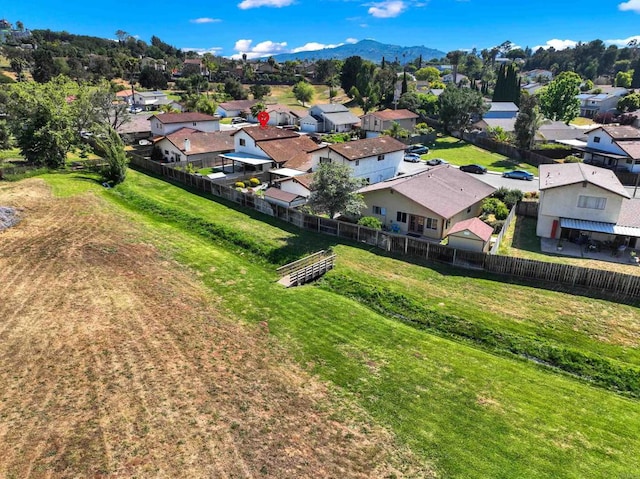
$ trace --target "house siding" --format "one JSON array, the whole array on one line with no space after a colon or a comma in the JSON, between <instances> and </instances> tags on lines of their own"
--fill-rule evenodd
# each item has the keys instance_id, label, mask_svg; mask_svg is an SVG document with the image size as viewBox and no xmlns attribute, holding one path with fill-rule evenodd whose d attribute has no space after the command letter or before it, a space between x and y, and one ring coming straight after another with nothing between
<instances>
[{"instance_id":1,"label":"house siding","mask_svg":"<svg viewBox=\"0 0 640 479\"><path fill-rule=\"evenodd\" d=\"M566 218L609 223L617 223L624 197L589 183L585 186L581 183L577 184L547 189L540 191L539 212L536 234L541 237L550 238L554 220L560 220L560 218ZM579 196L589 196L607 199L605 209L580 208L577 206ZM556 238L560 236L560 228L558 227L556 233Z\"/></svg>"},{"instance_id":2,"label":"house siding","mask_svg":"<svg viewBox=\"0 0 640 479\"><path fill-rule=\"evenodd\" d=\"M219 120L214 120L191 122L185 122L165 124L161 122L159 118L154 118L151 122L151 131L154 136L166 136L182 128L188 128L204 132L211 132L220 131Z\"/></svg>"},{"instance_id":3,"label":"house siding","mask_svg":"<svg viewBox=\"0 0 640 479\"><path fill-rule=\"evenodd\" d=\"M489 242L485 242L481 239L474 235L470 233L469 236L464 235L464 232L460 232L449 235L449 240L448 245L454 248L469 251L483 252L487 252L489 247Z\"/></svg>"},{"instance_id":4,"label":"house siding","mask_svg":"<svg viewBox=\"0 0 640 479\"><path fill-rule=\"evenodd\" d=\"M328 148L325 148L312 153L312 170L315 171L320 163L320 157L330 158L332 163L347 165L353 170L352 176L359 178L368 179L371 184L380 182L395 177L404 157L404 151L391 152L386 154L383 160L378 160L377 156L367 157L352 161L347 159Z\"/></svg>"}]
</instances>

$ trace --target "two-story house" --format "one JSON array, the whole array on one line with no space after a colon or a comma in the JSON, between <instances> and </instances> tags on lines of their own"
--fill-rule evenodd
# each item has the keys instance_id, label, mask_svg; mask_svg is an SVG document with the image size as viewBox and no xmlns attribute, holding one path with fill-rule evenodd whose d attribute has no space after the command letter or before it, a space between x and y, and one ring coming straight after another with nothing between
<instances>
[{"instance_id":1,"label":"two-story house","mask_svg":"<svg viewBox=\"0 0 640 479\"><path fill-rule=\"evenodd\" d=\"M310 108L308 114L300 119L300 131L307 132L325 133L328 132L346 132L350 131L356 126L360 124L360 119L348 110L348 108L341 104L319 104Z\"/></svg>"},{"instance_id":2,"label":"two-story house","mask_svg":"<svg viewBox=\"0 0 640 479\"><path fill-rule=\"evenodd\" d=\"M385 110L374 112L361 116L361 129L366 132L366 138L379 136L382 132L391 128L392 123L396 122L402 128L411 132L415 129L416 120L420 116L406 109L401 109L397 110L385 109Z\"/></svg>"},{"instance_id":3,"label":"two-story house","mask_svg":"<svg viewBox=\"0 0 640 479\"><path fill-rule=\"evenodd\" d=\"M494 128L499 127L508 132L513 132L515 129L515 123L519 110L518 106L512 102L493 102L489 102L489 110L483 114L481 119L474 124L473 127L485 131L489 128Z\"/></svg>"},{"instance_id":4,"label":"two-story house","mask_svg":"<svg viewBox=\"0 0 640 479\"><path fill-rule=\"evenodd\" d=\"M141 108L145 110L157 110L160 106L169 104L171 102L163 91L147 91L145 92L135 91L133 95L132 104L133 106Z\"/></svg>"},{"instance_id":5,"label":"two-story house","mask_svg":"<svg viewBox=\"0 0 640 479\"><path fill-rule=\"evenodd\" d=\"M456 223L480 216L482 201L494 192L495 188L474 177L448 165L441 165L419 173L394 178L362 188L358 192L363 195L366 207L360 214L377 217L390 231L439 240L445 238Z\"/></svg>"},{"instance_id":6,"label":"two-story house","mask_svg":"<svg viewBox=\"0 0 640 479\"><path fill-rule=\"evenodd\" d=\"M258 102L257 100L232 100L234 101L223 102L219 104L217 108L215 113L219 116L224 118L229 117L237 117L242 114L246 115L250 114L250 108Z\"/></svg>"},{"instance_id":7,"label":"two-story house","mask_svg":"<svg viewBox=\"0 0 640 479\"><path fill-rule=\"evenodd\" d=\"M581 235L586 235L596 240L613 242L635 247L637 238L640 237L640 200L631 199L629 194L611 170L581 163L568 163L566 164L540 165L539 172L540 189L539 210L537 225L537 235L543 238L561 238L569 240L577 240Z\"/></svg>"},{"instance_id":8,"label":"two-story house","mask_svg":"<svg viewBox=\"0 0 640 479\"><path fill-rule=\"evenodd\" d=\"M322 163L335 163L347 165L353 170L352 176L365 179L370 183L377 183L396 176L399 168L404 158L405 145L399 141L388 136L377 137L322 146L311 152L312 164L312 171L316 170L318 165Z\"/></svg>"},{"instance_id":9,"label":"two-story house","mask_svg":"<svg viewBox=\"0 0 640 479\"><path fill-rule=\"evenodd\" d=\"M640 172L640 129L630 126L601 126L587 132L587 146L582 148L578 147L577 149L583 152L584 162L595 165L613 169L624 169L636 173Z\"/></svg>"},{"instance_id":10,"label":"two-story house","mask_svg":"<svg viewBox=\"0 0 640 479\"><path fill-rule=\"evenodd\" d=\"M624 88L616 88L609 91L597 94L587 93L582 93L576 96L580 101L580 116L590 118L592 118L598 114L604 113L615 112L617 108L618 101L629 92Z\"/></svg>"},{"instance_id":11,"label":"two-story house","mask_svg":"<svg viewBox=\"0 0 640 479\"><path fill-rule=\"evenodd\" d=\"M166 136L182 128L188 128L199 131L206 132L220 131L219 117L196 112L187 112L185 113L168 113L160 115L154 115L149 118L151 125L151 131L154 136Z\"/></svg>"},{"instance_id":12,"label":"two-story house","mask_svg":"<svg viewBox=\"0 0 640 479\"><path fill-rule=\"evenodd\" d=\"M155 140L155 147L159 149L162 153L165 162L191 162L197 160L214 160L220 157L220 155L232 151L234 146L233 144L232 131L218 131L206 132L184 127Z\"/></svg>"}]
</instances>

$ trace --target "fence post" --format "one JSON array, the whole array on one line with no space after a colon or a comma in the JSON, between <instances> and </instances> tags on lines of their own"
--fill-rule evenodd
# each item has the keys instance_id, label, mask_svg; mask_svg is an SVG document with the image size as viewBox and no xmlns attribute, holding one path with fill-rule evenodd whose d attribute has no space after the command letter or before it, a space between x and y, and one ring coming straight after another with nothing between
<instances>
[{"instance_id":1,"label":"fence post","mask_svg":"<svg viewBox=\"0 0 640 479\"><path fill-rule=\"evenodd\" d=\"M454 249L453 253L453 257L452 264L455 265L456 259L456 257L457 249Z\"/></svg>"},{"instance_id":2,"label":"fence post","mask_svg":"<svg viewBox=\"0 0 640 479\"><path fill-rule=\"evenodd\" d=\"M404 251L406 255L408 251L408 236L405 236L405 246Z\"/></svg>"},{"instance_id":3,"label":"fence post","mask_svg":"<svg viewBox=\"0 0 640 479\"><path fill-rule=\"evenodd\" d=\"M338 220L337 225L337 236L340 237L340 223Z\"/></svg>"},{"instance_id":4,"label":"fence post","mask_svg":"<svg viewBox=\"0 0 640 479\"><path fill-rule=\"evenodd\" d=\"M426 250L426 255L425 259L429 259L429 244L431 243L427 242L426 245L427 245Z\"/></svg>"},{"instance_id":5,"label":"fence post","mask_svg":"<svg viewBox=\"0 0 640 479\"><path fill-rule=\"evenodd\" d=\"M357 241L360 241L360 230L361 228L358 224L357 226Z\"/></svg>"},{"instance_id":6,"label":"fence post","mask_svg":"<svg viewBox=\"0 0 640 479\"><path fill-rule=\"evenodd\" d=\"M379 232L380 231L376 230L376 246L378 246L379 240Z\"/></svg>"}]
</instances>

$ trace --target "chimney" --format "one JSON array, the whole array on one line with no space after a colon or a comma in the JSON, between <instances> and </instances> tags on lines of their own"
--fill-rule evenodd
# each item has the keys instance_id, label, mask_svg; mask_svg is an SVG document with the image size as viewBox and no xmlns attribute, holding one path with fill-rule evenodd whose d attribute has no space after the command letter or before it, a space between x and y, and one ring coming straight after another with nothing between
<instances>
[{"instance_id":1,"label":"chimney","mask_svg":"<svg viewBox=\"0 0 640 479\"><path fill-rule=\"evenodd\" d=\"M184 151L186 152L190 152L191 148L190 140L188 138L184 140Z\"/></svg>"}]
</instances>

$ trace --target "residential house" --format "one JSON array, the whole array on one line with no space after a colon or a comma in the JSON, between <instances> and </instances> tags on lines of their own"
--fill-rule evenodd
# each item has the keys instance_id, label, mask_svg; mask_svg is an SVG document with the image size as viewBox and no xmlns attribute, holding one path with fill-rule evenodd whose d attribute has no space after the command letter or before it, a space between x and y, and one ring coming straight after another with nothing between
<instances>
[{"instance_id":1,"label":"residential house","mask_svg":"<svg viewBox=\"0 0 640 479\"><path fill-rule=\"evenodd\" d=\"M599 241L610 241L614 244L622 244L632 247L640 246L640 210L640 200L631 199L629 194L611 170L582 163L568 163L564 164L540 165L539 171L540 191L537 235L543 238L561 238L571 241L579 241L584 235Z\"/></svg>"},{"instance_id":2,"label":"residential house","mask_svg":"<svg viewBox=\"0 0 640 479\"><path fill-rule=\"evenodd\" d=\"M596 94L588 93L582 93L576 96L580 101L580 116L584 117L591 118L599 114L616 112L618 101L629 92L623 88L619 88L606 93L600 93Z\"/></svg>"},{"instance_id":3,"label":"residential house","mask_svg":"<svg viewBox=\"0 0 640 479\"><path fill-rule=\"evenodd\" d=\"M223 155L223 158L231 161L234 168L237 164L246 170L266 173L280 169L287 168L303 173L311 170L312 164L309 152L319 147L309 138L292 131L269 126L265 127L252 126L242 128L233 132L234 144L234 152Z\"/></svg>"},{"instance_id":4,"label":"residential house","mask_svg":"<svg viewBox=\"0 0 640 479\"><path fill-rule=\"evenodd\" d=\"M311 186L313 182L313 173L308 173L306 174L298 175L280 179L274 181L274 183L278 188L282 190L298 196L301 196L307 199L310 197L312 191Z\"/></svg>"},{"instance_id":5,"label":"residential house","mask_svg":"<svg viewBox=\"0 0 640 479\"><path fill-rule=\"evenodd\" d=\"M294 110L285 105L274 104L272 105L267 105L265 110L269 115L269 120L267 124L273 126L294 126L299 125L300 118L305 114Z\"/></svg>"},{"instance_id":6,"label":"residential house","mask_svg":"<svg viewBox=\"0 0 640 479\"><path fill-rule=\"evenodd\" d=\"M525 84L521 86L521 91L526 92L531 95L535 94L546 85L543 84L538 82L535 82L531 83Z\"/></svg>"},{"instance_id":7,"label":"residential house","mask_svg":"<svg viewBox=\"0 0 640 479\"><path fill-rule=\"evenodd\" d=\"M157 59L149 57L145 57L140 60L140 69L147 67L151 68L157 71L166 71L166 67L167 65L165 60L161 59Z\"/></svg>"},{"instance_id":8,"label":"residential house","mask_svg":"<svg viewBox=\"0 0 640 479\"><path fill-rule=\"evenodd\" d=\"M182 66L182 71L184 75L185 70L194 71L199 71L200 75L208 75L208 72L204 65L202 59L198 58L191 59L185 59Z\"/></svg>"},{"instance_id":9,"label":"residential house","mask_svg":"<svg viewBox=\"0 0 640 479\"><path fill-rule=\"evenodd\" d=\"M469 84L469 80L467 76L463 75L464 74L457 73L455 79L453 73L448 73L442 77L442 81L446 84L465 85Z\"/></svg>"},{"instance_id":10,"label":"residential house","mask_svg":"<svg viewBox=\"0 0 640 479\"><path fill-rule=\"evenodd\" d=\"M631 172L636 173L640 172L640 129L630 126L601 126L587 132L587 143L586 147L576 149L583 152L584 162L613 169L625 169Z\"/></svg>"},{"instance_id":11,"label":"residential house","mask_svg":"<svg viewBox=\"0 0 640 479\"><path fill-rule=\"evenodd\" d=\"M218 159L220 155L233 151L234 144L232 135L233 131L202 131L191 128L183 127L177 130L155 139L155 146L160 149L166 162L191 162L197 160L213 160Z\"/></svg>"},{"instance_id":12,"label":"residential house","mask_svg":"<svg viewBox=\"0 0 640 479\"><path fill-rule=\"evenodd\" d=\"M533 82L542 83L547 83L553 80L553 74L551 71L542 69L536 69L524 72L519 75L523 78L526 79L528 83L535 83Z\"/></svg>"},{"instance_id":13,"label":"residential house","mask_svg":"<svg viewBox=\"0 0 640 479\"><path fill-rule=\"evenodd\" d=\"M448 245L453 248L470 251L483 252L488 252L490 245L490 240L493 233L493 228L475 216L474 218L463 220L455 223L448 233Z\"/></svg>"},{"instance_id":14,"label":"residential house","mask_svg":"<svg viewBox=\"0 0 640 479\"><path fill-rule=\"evenodd\" d=\"M387 109L371 113L361 116L361 129L366 132L366 138L378 136L384 131L390 129L394 122L398 123L400 127L411 132L415 129L416 119L420 117L416 114L406 109L394 110Z\"/></svg>"},{"instance_id":15,"label":"residential house","mask_svg":"<svg viewBox=\"0 0 640 479\"><path fill-rule=\"evenodd\" d=\"M227 102L223 102L219 104L216 110L216 115L217 115L223 118L228 117L237 117L242 115L242 114L246 115L250 114L250 108L258 102L257 100L235 100Z\"/></svg>"},{"instance_id":16,"label":"residential house","mask_svg":"<svg viewBox=\"0 0 640 479\"><path fill-rule=\"evenodd\" d=\"M302 196L297 194L285 191L275 187L270 187L264 191L264 199L270 203L289 208L293 208L304 205L307 201L307 197Z\"/></svg>"},{"instance_id":17,"label":"residential house","mask_svg":"<svg viewBox=\"0 0 640 479\"><path fill-rule=\"evenodd\" d=\"M356 126L360 124L360 119L352 113L343 104L324 104L316 105L310 108L308 114L300 119L300 127L301 131L322 133L331 132L346 132L350 131Z\"/></svg>"},{"instance_id":18,"label":"residential house","mask_svg":"<svg viewBox=\"0 0 640 479\"><path fill-rule=\"evenodd\" d=\"M456 223L479 216L481 212L481 202L495 192L495 188L449 165L442 165L411 175L402 176L368 186L358 190L363 196L366 207L360 214L376 217L390 230L415 236L439 240L445 238Z\"/></svg>"},{"instance_id":19,"label":"residential house","mask_svg":"<svg viewBox=\"0 0 640 479\"><path fill-rule=\"evenodd\" d=\"M378 136L378 137L321 146L311 153L313 172L322 163L334 163L348 165L353 171L352 176L365 179L370 183L377 183L395 177L404 158L404 152L406 145L389 136Z\"/></svg>"},{"instance_id":20,"label":"residential house","mask_svg":"<svg viewBox=\"0 0 640 479\"><path fill-rule=\"evenodd\" d=\"M117 132L125 143L130 144L140 140L147 140L153 137L152 136L149 117L145 115L129 115L126 122L118 126Z\"/></svg>"},{"instance_id":21,"label":"residential house","mask_svg":"<svg viewBox=\"0 0 640 479\"><path fill-rule=\"evenodd\" d=\"M507 132L515 132L515 118L483 118L472 125L474 129L480 130L486 133L490 129L500 128Z\"/></svg>"},{"instance_id":22,"label":"residential house","mask_svg":"<svg viewBox=\"0 0 640 479\"><path fill-rule=\"evenodd\" d=\"M491 101L489 105L489 110L483 114L483 119L514 119L517 117L519 110L518 106L512 102L495 102Z\"/></svg>"},{"instance_id":23,"label":"residential house","mask_svg":"<svg viewBox=\"0 0 640 479\"><path fill-rule=\"evenodd\" d=\"M585 129L576 127L572 125L568 125L561 121L550 121L545 123L544 123L539 127L534 140L535 143L562 143L574 146L581 145L586 147L587 135Z\"/></svg>"},{"instance_id":24,"label":"residential house","mask_svg":"<svg viewBox=\"0 0 640 479\"><path fill-rule=\"evenodd\" d=\"M185 127L204 132L212 132L220 130L219 122L220 118L218 117L196 112L188 112L186 113L167 113L160 115L156 115L149 117L151 124L151 130L154 136L165 136Z\"/></svg>"},{"instance_id":25,"label":"residential house","mask_svg":"<svg viewBox=\"0 0 640 479\"><path fill-rule=\"evenodd\" d=\"M171 102L163 91L151 91L143 92L135 91L133 95L132 106L143 108L145 110L157 110L160 106L169 104Z\"/></svg>"}]
</instances>

